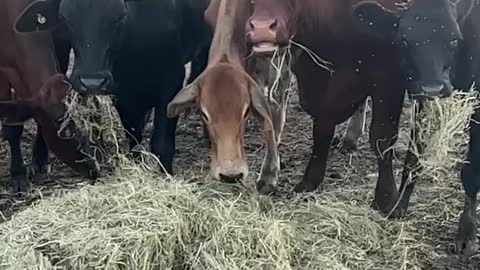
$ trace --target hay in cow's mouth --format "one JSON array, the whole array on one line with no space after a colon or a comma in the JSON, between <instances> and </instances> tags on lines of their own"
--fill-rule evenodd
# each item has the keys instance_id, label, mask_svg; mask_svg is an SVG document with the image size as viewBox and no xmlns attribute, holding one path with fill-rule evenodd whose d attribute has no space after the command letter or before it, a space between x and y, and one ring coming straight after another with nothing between
<instances>
[{"instance_id":1,"label":"hay in cow's mouth","mask_svg":"<svg viewBox=\"0 0 480 270\"><path fill-rule=\"evenodd\" d=\"M455 91L449 98L437 98L424 102L424 108L419 114L415 116L418 120L412 119L412 124L416 122L416 127L418 131L418 139L424 147L424 153L420 156L419 163L421 170L419 175L421 179L429 179L435 182L449 180L449 176L456 166L463 164L469 140L468 127L474 111L479 105L478 93L475 91ZM418 149L414 148L414 152L418 154ZM411 142L415 142L414 138L410 138Z\"/></svg>"},{"instance_id":2,"label":"hay in cow's mouth","mask_svg":"<svg viewBox=\"0 0 480 270\"><path fill-rule=\"evenodd\" d=\"M123 127L118 114L113 104L112 97L108 96L83 96L73 90L68 93L64 100L67 110L66 116L63 120L63 123L68 123L72 120L82 133L88 138L89 142L98 146L92 151L96 160L100 162L101 166L105 168L111 169L116 166L123 155L125 147L122 143L126 142ZM64 126L62 124L58 134L60 134Z\"/></svg>"},{"instance_id":3,"label":"hay in cow's mouth","mask_svg":"<svg viewBox=\"0 0 480 270\"><path fill-rule=\"evenodd\" d=\"M60 197L48 199L18 214L0 226L0 269L91 269L256 269L414 269L416 264L415 254L408 251L414 244L401 223L389 223L373 210L357 206L355 202L342 202L327 193L317 197L299 197L286 201L278 201L268 197L257 197L242 191L243 187L211 183L203 185L186 183L179 179L159 179L146 164L123 166L112 179L105 184L86 187Z\"/></svg>"}]
</instances>

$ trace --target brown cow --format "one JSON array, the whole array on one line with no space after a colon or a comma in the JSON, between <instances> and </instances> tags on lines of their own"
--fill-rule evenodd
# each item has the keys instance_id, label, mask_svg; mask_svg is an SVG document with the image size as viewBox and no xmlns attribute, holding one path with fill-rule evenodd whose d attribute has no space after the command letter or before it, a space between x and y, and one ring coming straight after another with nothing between
<instances>
[{"instance_id":1,"label":"brown cow","mask_svg":"<svg viewBox=\"0 0 480 270\"><path fill-rule=\"evenodd\" d=\"M250 110L262 120L265 131L267 143L267 155L261 171L260 179L257 183L257 189L263 193L270 193L275 185L278 177L279 167L278 150L270 111L262 90L245 70L246 65L245 61L247 51L243 24L251 14L250 1L213 0L205 13L206 19L215 31L209 54L209 62L207 68L194 82L183 89L179 93L169 105L168 114L172 117L176 116L188 107L198 106L202 113L203 119L206 124L211 142L211 168L210 173L215 179L228 182L240 181L246 179L248 172L248 168L243 147L244 139L244 125Z\"/></svg>"},{"instance_id":2,"label":"brown cow","mask_svg":"<svg viewBox=\"0 0 480 270\"><path fill-rule=\"evenodd\" d=\"M309 54L303 53L293 65L293 70L298 80L300 100L303 109L312 116L314 121L313 134L314 142L312 154L302 182L295 187L296 192L316 190L323 181L326 168L329 147L335 131L335 126L347 120L365 101L368 96L372 97L373 115L370 132L370 143L378 158L379 177L375 190L374 206L387 215L394 207L398 197L398 191L394 179L392 163L392 148L397 138L399 121L406 88L406 77L399 64L401 59L399 50L389 41L380 40L359 30L353 17L353 6L362 1L356 0L343 1L333 0L255 0L254 12L246 25L249 42L256 53L261 54L276 49L280 46L287 46L292 38L333 64L333 74L318 66L311 58ZM391 9L399 8L394 4L399 0L384 0L382 4ZM395 211L391 216L399 216L401 212Z\"/></svg>"},{"instance_id":3,"label":"brown cow","mask_svg":"<svg viewBox=\"0 0 480 270\"><path fill-rule=\"evenodd\" d=\"M62 101L70 87L65 76L59 73L52 36L48 33L22 34L17 33L14 28L17 19L21 13L32 1L22 0L5 0L0 2L0 39L2 43L0 49L0 118L3 118L3 133L11 148L11 186L14 193L27 191L29 185L27 177L27 171L24 164L20 144L20 140L23 129L23 122L33 117L40 126L37 142L33 148L34 152L34 163L38 163L36 159L40 157L44 160L48 160L48 150L44 143L64 162L80 173L94 179L98 176L98 165L90 155L76 127L70 122L60 129L66 109ZM43 17L39 15L37 20L46 24ZM46 164L33 164L40 167Z\"/></svg>"}]
</instances>

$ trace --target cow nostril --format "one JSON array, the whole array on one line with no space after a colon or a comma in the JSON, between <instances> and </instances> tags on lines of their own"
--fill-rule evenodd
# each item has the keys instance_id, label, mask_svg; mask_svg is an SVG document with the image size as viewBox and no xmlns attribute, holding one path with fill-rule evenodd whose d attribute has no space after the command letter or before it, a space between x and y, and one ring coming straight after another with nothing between
<instances>
[{"instance_id":1,"label":"cow nostril","mask_svg":"<svg viewBox=\"0 0 480 270\"><path fill-rule=\"evenodd\" d=\"M444 89L445 85L443 84L434 84L430 85L423 85L421 86L422 90L426 92L430 92L434 93L436 92L440 92Z\"/></svg>"},{"instance_id":2,"label":"cow nostril","mask_svg":"<svg viewBox=\"0 0 480 270\"><path fill-rule=\"evenodd\" d=\"M88 90L97 90L103 87L107 84L108 80L106 77L102 77L104 78L80 78L80 80L82 87Z\"/></svg>"},{"instance_id":3,"label":"cow nostril","mask_svg":"<svg viewBox=\"0 0 480 270\"><path fill-rule=\"evenodd\" d=\"M222 172L219 176L221 181L227 183L236 183L242 180L244 176L244 174L242 173L236 173L222 174Z\"/></svg>"},{"instance_id":4,"label":"cow nostril","mask_svg":"<svg viewBox=\"0 0 480 270\"><path fill-rule=\"evenodd\" d=\"M276 30L276 29L278 25L278 20L276 19L274 19L270 26L270 30Z\"/></svg>"},{"instance_id":5,"label":"cow nostril","mask_svg":"<svg viewBox=\"0 0 480 270\"><path fill-rule=\"evenodd\" d=\"M249 24L251 28L251 30L255 30L255 25L254 20L250 20Z\"/></svg>"}]
</instances>

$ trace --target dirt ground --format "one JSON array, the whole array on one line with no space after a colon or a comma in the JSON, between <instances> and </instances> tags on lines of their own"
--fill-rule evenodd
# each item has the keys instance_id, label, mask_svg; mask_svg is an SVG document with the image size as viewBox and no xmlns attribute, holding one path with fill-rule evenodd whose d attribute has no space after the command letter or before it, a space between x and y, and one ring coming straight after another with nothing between
<instances>
[{"instance_id":1,"label":"dirt ground","mask_svg":"<svg viewBox=\"0 0 480 270\"><path fill-rule=\"evenodd\" d=\"M463 205L463 193L458 178L458 171L454 171L450 178L438 185L428 182L420 183L414 193L408 214L403 220L390 222L403 222L409 225L418 243L411 251L417 253L424 263L424 269L445 270L463 270L480 269L480 256L467 260L452 253L452 245L456 232L458 219ZM358 151L351 153L345 153L332 146L325 183L322 192L336 192L346 200L356 200L358 204L368 206L373 196L373 189L376 179L376 161L368 143L368 134L364 134L361 139ZM282 171L279 183L281 191L278 196L287 197L293 189L294 184L301 180L310 154L311 142L311 120L300 108L297 97L293 95L289 109L287 123L280 150L284 167ZM7 144L3 141L0 146L0 221L8 217L44 196L48 196L53 191L75 189L88 184L68 168L52 158L52 173L49 180L34 184L35 194L24 200L18 200L7 193L9 177L9 157ZM178 131L175 169L177 173L201 177L208 173L208 144L202 133L200 118L194 113L180 120ZM263 145L261 141L261 132L253 120L247 129L246 147L251 172L250 181L252 185L258 174L263 157ZM24 134L23 147L27 161L30 161L30 148L35 132L35 125L28 123ZM408 111L403 117L400 139L397 147L398 153L405 153ZM402 154L395 163L397 179L401 178ZM337 130L337 134L343 134L345 125L341 125ZM151 132L151 126L148 126L147 133Z\"/></svg>"}]
</instances>

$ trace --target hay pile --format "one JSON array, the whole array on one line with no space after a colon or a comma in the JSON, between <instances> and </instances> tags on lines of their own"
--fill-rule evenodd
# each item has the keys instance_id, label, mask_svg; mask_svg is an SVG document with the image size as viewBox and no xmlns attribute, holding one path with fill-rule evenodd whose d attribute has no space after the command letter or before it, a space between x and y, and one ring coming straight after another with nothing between
<instances>
[{"instance_id":1,"label":"hay pile","mask_svg":"<svg viewBox=\"0 0 480 270\"><path fill-rule=\"evenodd\" d=\"M420 165L422 169L419 177L430 179L434 181L445 181L454 169L465 160L465 155L469 139L468 128L471 117L476 109L479 105L478 92L474 91L465 92L455 91L450 98L436 99L426 102L423 109L412 122L415 123L418 134L417 140L421 142L424 148L424 153L420 157ZM409 139L414 141L414 137ZM415 149L418 154L419 149Z\"/></svg>"},{"instance_id":2,"label":"hay pile","mask_svg":"<svg viewBox=\"0 0 480 270\"><path fill-rule=\"evenodd\" d=\"M416 254L408 249L412 241L401 222L388 223L373 210L356 206L354 202L341 202L327 194L307 200L299 197L288 201L276 201L269 197L257 197L239 187L216 183L200 184L185 183L180 179L158 179L148 168L130 165L126 166L105 184L87 187L56 198L51 198L14 216L10 221L0 226L0 269L155 269L267 269L416 269Z\"/></svg>"}]
</instances>

